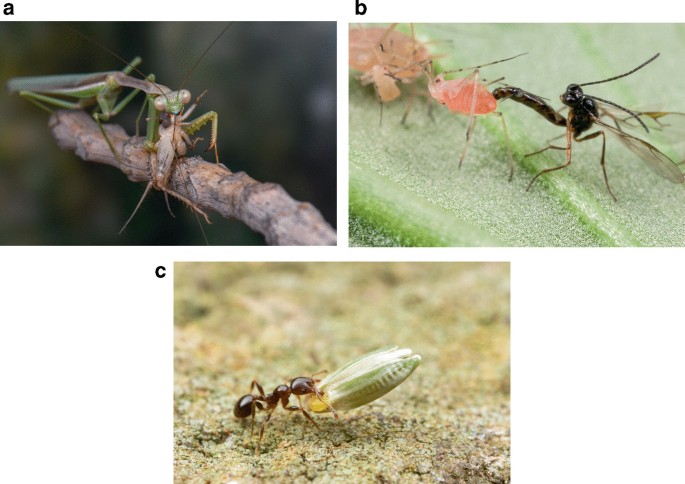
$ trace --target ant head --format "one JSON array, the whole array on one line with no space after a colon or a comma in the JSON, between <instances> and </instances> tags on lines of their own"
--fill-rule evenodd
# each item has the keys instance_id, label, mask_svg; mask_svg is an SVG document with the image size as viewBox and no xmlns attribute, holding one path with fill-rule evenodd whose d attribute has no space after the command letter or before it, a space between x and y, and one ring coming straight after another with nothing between
<instances>
[{"instance_id":1,"label":"ant head","mask_svg":"<svg viewBox=\"0 0 685 484\"><path fill-rule=\"evenodd\" d=\"M290 387L292 394L297 395L304 395L308 394L317 393L318 395L318 391L315 384L318 380L308 377L297 377L290 382Z\"/></svg>"},{"instance_id":2,"label":"ant head","mask_svg":"<svg viewBox=\"0 0 685 484\"><path fill-rule=\"evenodd\" d=\"M234 416L238 418L244 418L248 417L252 414L255 404L261 407L260 403L255 401L254 396L249 394L245 395L239 399L234 408Z\"/></svg>"},{"instance_id":3,"label":"ant head","mask_svg":"<svg viewBox=\"0 0 685 484\"><path fill-rule=\"evenodd\" d=\"M560 97L561 102L566 105L570 107L576 107L583 99L585 97L581 87L577 84L570 84L565 91Z\"/></svg>"}]
</instances>

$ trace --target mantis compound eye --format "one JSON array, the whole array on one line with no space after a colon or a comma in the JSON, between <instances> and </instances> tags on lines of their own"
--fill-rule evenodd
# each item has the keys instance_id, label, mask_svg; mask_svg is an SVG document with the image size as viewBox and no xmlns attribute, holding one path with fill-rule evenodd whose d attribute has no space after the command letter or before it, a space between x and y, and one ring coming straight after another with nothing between
<instances>
[{"instance_id":1,"label":"mantis compound eye","mask_svg":"<svg viewBox=\"0 0 685 484\"><path fill-rule=\"evenodd\" d=\"M167 104L165 97L162 95L163 96L158 96L154 101L154 106L157 112L166 112Z\"/></svg>"},{"instance_id":2,"label":"mantis compound eye","mask_svg":"<svg viewBox=\"0 0 685 484\"><path fill-rule=\"evenodd\" d=\"M189 90L183 89L184 90L180 90L178 96L181 102L185 105L189 103L191 99L191 94Z\"/></svg>"}]
</instances>

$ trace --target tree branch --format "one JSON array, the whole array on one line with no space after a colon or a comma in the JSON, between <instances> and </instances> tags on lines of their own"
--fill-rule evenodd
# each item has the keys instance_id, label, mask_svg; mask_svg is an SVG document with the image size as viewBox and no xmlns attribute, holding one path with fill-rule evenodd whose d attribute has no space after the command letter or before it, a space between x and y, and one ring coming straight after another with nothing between
<instances>
[{"instance_id":1,"label":"tree branch","mask_svg":"<svg viewBox=\"0 0 685 484\"><path fill-rule=\"evenodd\" d=\"M336 232L323 218L318 210L311 204L294 200L279 184L258 182L243 172L233 173L223 165L204 161L201 157L186 157L174 165L168 187L203 209L216 211L226 218L238 219L254 230L263 234L270 245L336 245ZM150 180L149 167L152 154L145 149L145 137L128 137L121 126L110 124L103 125L119 159L113 154L92 117L82 110L58 110L50 117L49 126L59 146L63 149L71 151L84 160L113 166L121 170L133 182L146 182Z\"/></svg>"}]
</instances>

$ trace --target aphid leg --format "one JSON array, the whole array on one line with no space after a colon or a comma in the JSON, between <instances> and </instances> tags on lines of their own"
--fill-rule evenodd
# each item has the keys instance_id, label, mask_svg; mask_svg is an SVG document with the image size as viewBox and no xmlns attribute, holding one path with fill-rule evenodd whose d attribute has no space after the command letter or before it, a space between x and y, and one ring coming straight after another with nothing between
<instances>
[{"instance_id":1,"label":"aphid leg","mask_svg":"<svg viewBox=\"0 0 685 484\"><path fill-rule=\"evenodd\" d=\"M403 116L401 122L401 124L405 124L410 111L413 106L414 100L415 99L417 94L416 85L414 84L413 83L411 93L407 102Z\"/></svg>"},{"instance_id":2,"label":"aphid leg","mask_svg":"<svg viewBox=\"0 0 685 484\"><path fill-rule=\"evenodd\" d=\"M505 140L505 144L508 155L509 161L509 166L510 170L509 181L511 182L513 178L514 168L514 164L513 157L508 135L508 132L505 120L504 114L499 112L493 112L492 114L497 116L501 119Z\"/></svg>"},{"instance_id":3,"label":"aphid leg","mask_svg":"<svg viewBox=\"0 0 685 484\"><path fill-rule=\"evenodd\" d=\"M476 102L476 98L478 83L479 72L477 68L471 75L466 77L465 80L474 79L473 90L471 102L471 107L469 115L468 127L466 133L466 141L461 155L459 161L458 167L461 168L462 164L467 152L469 146L471 135L475 127L476 119L475 114Z\"/></svg>"}]
</instances>

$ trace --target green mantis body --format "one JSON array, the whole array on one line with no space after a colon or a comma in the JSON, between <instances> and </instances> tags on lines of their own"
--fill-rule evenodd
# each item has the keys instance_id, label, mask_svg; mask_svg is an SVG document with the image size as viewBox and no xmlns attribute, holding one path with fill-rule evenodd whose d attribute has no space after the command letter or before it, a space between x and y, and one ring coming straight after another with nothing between
<instances>
[{"instance_id":1,"label":"green mantis body","mask_svg":"<svg viewBox=\"0 0 685 484\"><path fill-rule=\"evenodd\" d=\"M159 90L154 89L154 76L150 75L146 80L137 79L128 74L143 61L138 56L121 71L112 71L87 74L75 74L14 78L7 81L7 90L18 94L47 112L52 112L51 106L64 109L81 109L96 105L96 110L93 116L110 148L117 157L113 148L102 127L101 121L107 121L118 113L141 91L151 94L153 91L159 94ZM134 89L120 101L117 101L124 87L129 87Z\"/></svg>"},{"instance_id":2,"label":"green mantis body","mask_svg":"<svg viewBox=\"0 0 685 484\"><path fill-rule=\"evenodd\" d=\"M167 186L175 158L186 154L188 144L194 145L188 135L195 133L206 123L213 122L209 149L214 148L217 164L219 155L216 145L216 135L218 124L218 114L213 111L207 113L190 122L185 122L198 103L194 103L184 114L185 107L191 99L191 93L184 89L173 91L167 87L154 82L154 75L150 75L145 79L139 79L129 75L142 62L138 56L121 71L112 71L89 74L82 74L28 77L10 79L7 83L7 89L20 95L42 109L52 113L51 106L67 109L81 109L96 105L93 116L103 136L115 157L120 160L101 124L117 114L141 91L147 95L138 117L139 121L147 103L148 109L146 143L149 150L157 152L156 158L152 163L150 174L151 179L137 207L120 232L124 230L151 188L155 188L182 200L207 219L207 215L186 198L171 190ZM123 88L132 88L131 92L118 101Z\"/></svg>"}]
</instances>

